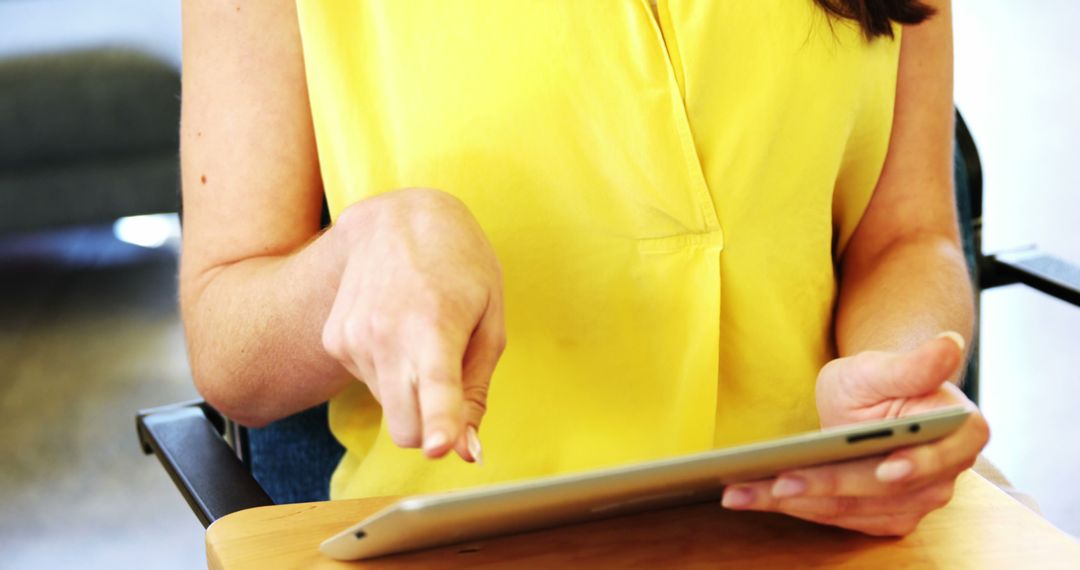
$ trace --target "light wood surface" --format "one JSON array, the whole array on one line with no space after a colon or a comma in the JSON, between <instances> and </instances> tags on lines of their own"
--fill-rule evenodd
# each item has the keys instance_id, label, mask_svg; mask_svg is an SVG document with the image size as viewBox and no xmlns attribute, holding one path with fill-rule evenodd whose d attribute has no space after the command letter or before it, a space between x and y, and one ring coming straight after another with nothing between
<instances>
[{"instance_id":1,"label":"light wood surface","mask_svg":"<svg viewBox=\"0 0 1080 570\"><path fill-rule=\"evenodd\" d=\"M914 533L902 539L874 538L771 514L731 512L709 503L455 545L361 562L344 563L328 559L318 552L319 542L396 500L381 498L263 507L239 512L220 519L207 530L206 538L209 567L226 570L289 568L442 568L459 567L594 568L607 567L810 568L1080 568L1080 544L973 472L962 474L952 503L927 517Z\"/></svg>"}]
</instances>

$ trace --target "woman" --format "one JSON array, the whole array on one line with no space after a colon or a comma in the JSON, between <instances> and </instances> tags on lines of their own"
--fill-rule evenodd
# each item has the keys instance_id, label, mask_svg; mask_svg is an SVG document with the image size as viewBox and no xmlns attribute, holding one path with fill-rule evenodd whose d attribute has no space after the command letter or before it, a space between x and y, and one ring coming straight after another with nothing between
<instances>
[{"instance_id":1,"label":"woman","mask_svg":"<svg viewBox=\"0 0 1080 570\"><path fill-rule=\"evenodd\" d=\"M347 450L331 484L333 498L428 491L596 467L706 449L856 421L893 417L967 401L955 385L972 328L972 296L961 252L951 188L952 96L950 8L947 1L773 0L759 2L522 0L414 1L282 0L233 4L188 0L184 8L184 91L182 149L185 225L180 295L195 380L207 400L242 423L260 425L330 399L331 429ZM769 510L873 534L907 534L926 514L950 500L956 475L972 465L989 434L977 411L958 432L938 442L895 452L887 457L825 466L726 489L723 502L729 508ZM318 212L325 192L335 223L320 234Z\"/></svg>"}]
</instances>

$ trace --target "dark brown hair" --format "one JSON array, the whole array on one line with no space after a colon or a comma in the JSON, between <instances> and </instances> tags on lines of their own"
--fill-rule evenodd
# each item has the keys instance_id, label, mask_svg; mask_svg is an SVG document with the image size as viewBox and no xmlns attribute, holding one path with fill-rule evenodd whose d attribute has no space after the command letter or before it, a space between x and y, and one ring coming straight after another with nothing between
<instances>
[{"instance_id":1,"label":"dark brown hair","mask_svg":"<svg viewBox=\"0 0 1080 570\"><path fill-rule=\"evenodd\" d=\"M918 0L815 0L829 14L856 21L869 40L879 36L893 37L891 22L903 24L918 24L936 13L933 8Z\"/></svg>"}]
</instances>

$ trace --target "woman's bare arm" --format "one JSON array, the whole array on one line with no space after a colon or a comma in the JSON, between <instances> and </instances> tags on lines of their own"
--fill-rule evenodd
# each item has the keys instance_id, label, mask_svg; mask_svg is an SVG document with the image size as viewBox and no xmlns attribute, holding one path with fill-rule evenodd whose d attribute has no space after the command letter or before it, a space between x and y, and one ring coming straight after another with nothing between
<instances>
[{"instance_id":1,"label":"woman's bare arm","mask_svg":"<svg viewBox=\"0 0 1080 570\"><path fill-rule=\"evenodd\" d=\"M196 385L209 402L243 424L260 425L324 401L358 378L381 403L391 438L404 447L423 445L428 456L441 456L452 448L469 461L478 456L476 430L484 413L487 385L505 342L502 312L501 275L494 253L475 220L461 202L439 191L397 190L349 206L328 231L318 233L322 191L294 0L267 0L253 3L184 0L184 84L181 138L184 232L180 279L181 306Z\"/></svg>"},{"instance_id":2,"label":"woman's bare arm","mask_svg":"<svg viewBox=\"0 0 1080 570\"><path fill-rule=\"evenodd\" d=\"M209 401L240 422L258 425L326 400L349 381L344 369L321 349L320 336L341 272L342 256L328 235L318 237L321 202L321 188L294 3L288 0L253 3L186 0L183 5L183 91L181 146L184 228L180 275L180 298L196 385Z\"/></svg>"},{"instance_id":3,"label":"woman's bare arm","mask_svg":"<svg viewBox=\"0 0 1080 570\"><path fill-rule=\"evenodd\" d=\"M969 340L973 332L973 296L959 236L953 188L953 90L951 9L948 1L932 1L939 13L923 24L904 29L893 126L888 155L875 193L842 261L840 294L836 324L836 339L840 355L854 354L866 350L910 350L944 330L956 331Z\"/></svg>"},{"instance_id":4,"label":"woman's bare arm","mask_svg":"<svg viewBox=\"0 0 1080 570\"><path fill-rule=\"evenodd\" d=\"M990 435L986 421L954 384L963 362L963 337L971 336L973 315L972 293L959 241L952 186L952 55L950 6L948 0L930 0L939 13L925 23L904 28L892 135L885 166L873 197L843 259L835 335L841 357L825 365L817 378L816 393L821 423L827 426L906 415L962 404L973 412L960 429L936 442L895 451L886 456L796 470L768 480L726 488L724 504L732 508L773 511L877 535L905 535L913 531L925 515L950 501L957 475L971 466Z\"/></svg>"}]
</instances>

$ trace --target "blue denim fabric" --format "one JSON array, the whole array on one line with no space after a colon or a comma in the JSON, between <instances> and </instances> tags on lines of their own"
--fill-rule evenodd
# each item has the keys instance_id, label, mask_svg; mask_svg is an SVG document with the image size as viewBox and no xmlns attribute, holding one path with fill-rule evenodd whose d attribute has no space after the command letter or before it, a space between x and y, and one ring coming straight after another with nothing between
<instances>
[{"instance_id":1,"label":"blue denim fabric","mask_svg":"<svg viewBox=\"0 0 1080 570\"><path fill-rule=\"evenodd\" d=\"M338 443L329 430L327 405L323 404L275 422L263 428L248 429L248 449L252 473L255 478L277 504L328 500L330 478L344 452L344 448Z\"/></svg>"}]
</instances>

